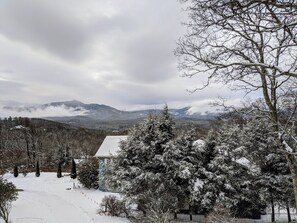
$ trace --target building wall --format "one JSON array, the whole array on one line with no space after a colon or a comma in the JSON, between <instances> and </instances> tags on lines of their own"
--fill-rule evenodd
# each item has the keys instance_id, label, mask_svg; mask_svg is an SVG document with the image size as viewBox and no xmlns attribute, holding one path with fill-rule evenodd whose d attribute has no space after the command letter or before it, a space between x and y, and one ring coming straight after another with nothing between
<instances>
[{"instance_id":1,"label":"building wall","mask_svg":"<svg viewBox=\"0 0 297 223\"><path fill-rule=\"evenodd\" d=\"M106 187L105 183L106 177L106 170L107 158L98 158L99 164L99 190L102 191L106 191Z\"/></svg>"}]
</instances>

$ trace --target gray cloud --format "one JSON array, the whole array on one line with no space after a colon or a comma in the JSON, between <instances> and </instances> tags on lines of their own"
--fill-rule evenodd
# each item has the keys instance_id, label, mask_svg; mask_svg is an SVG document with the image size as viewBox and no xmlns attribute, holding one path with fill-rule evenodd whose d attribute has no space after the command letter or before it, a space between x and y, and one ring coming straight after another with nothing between
<instances>
[{"instance_id":1,"label":"gray cloud","mask_svg":"<svg viewBox=\"0 0 297 223\"><path fill-rule=\"evenodd\" d=\"M21 94L22 92L22 90L23 86L21 84L9 81L3 80L0 79L0 95L5 95L9 96L7 95L13 96L15 94Z\"/></svg>"},{"instance_id":2,"label":"gray cloud","mask_svg":"<svg viewBox=\"0 0 297 223\"><path fill-rule=\"evenodd\" d=\"M177 107L191 104L212 99L220 95L228 95L229 91L225 88L218 91L217 88L206 90L190 95L185 89L201 85L201 78L195 78L191 80L180 78L177 69L177 61L173 54L176 40L183 34L184 28L180 23L184 19L179 1L162 0L162 4L157 0L108 0L61 0L57 1L43 0L28 0L24 1L10 0L5 0L0 3L0 12L1 16L0 25L0 82L1 92L0 101L9 100L31 103L45 103L53 101L57 101L77 99L87 103L93 102L106 104L117 107L134 107L167 103Z\"/></svg>"},{"instance_id":3,"label":"gray cloud","mask_svg":"<svg viewBox=\"0 0 297 223\"><path fill-rule=\"evenodd\" d=\"M6 1L5 4L0 7L1 18L0 23L0 30L2 34L11 39L29 44L31 47L35 47L66 58L77 59L81 59L84 48L88 40L88 37L85 32L84 27L79 20L66 14L67 12L62 9L57 7L49 1L38 1L34 0L24 1L17 1L14 0L10 1Z\"/></svg>"}]
</instances>

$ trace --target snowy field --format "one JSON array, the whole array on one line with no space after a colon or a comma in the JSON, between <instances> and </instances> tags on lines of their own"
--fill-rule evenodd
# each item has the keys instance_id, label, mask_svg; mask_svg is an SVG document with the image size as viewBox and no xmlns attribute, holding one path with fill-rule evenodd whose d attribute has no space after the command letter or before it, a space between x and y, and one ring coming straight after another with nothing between
<instances>
[{"instance_id":1,"label":"snowy field","mask_svg":"<svg viewBox=\"0 0 297 223\"><path fill-rule=\"evenodd\" d=\"M125 223L130 222L126 219L99 215L96 213L103 197L112 193L101 192L97 190L91 190L80 188L73 188L73 183L77 184L77 180L72 180L68 175L61 178L57 178L55 173L41 173L39 178L35 177L35 173L30 173L25 177L21 174L16 178L9 174L5 174L4 178L15 184L18 189L25 190L19 192L18 200L14 202L10 216L11 223L94 223Z\"/></svg>"},{"instance_id":2,"label":"snowy field","mask_svg":"<svg viewBox=\"0 0 297 223\"><path fill-rule=\"evenodd\" d=\"M57 178L55 173L42 173L39 178L35 177L35 173L29 173L25 178L21 173L16 179L10 174L4 175L4 178L15 184L18 189L23 189L19 193L18 200L14 202L10 215L11 223L128 223L128 219L100 215L96 214L102 199L106 195L112 194L105 192L101 192L97 190L90 190L82 188L78 188L78 181L70 179L70 176L65 176L61 178ZM276 218L281 223L287 219L286 214L282 211L277 211ZM241 221L244 222L263 223L270 222L270 215L265 215L261 220L247 221ZM184 220L182 215L178 216L185 221L189 216L184 214ZM202 221L195 218L200 216L194 216L195 220L197 220L192 222L200 222ZM296 219L296 215L292 215L292 219ZM77 186L73 189L73 183ZM1 219L0 223L4 223Z\"/></svg>"}]
</instances>

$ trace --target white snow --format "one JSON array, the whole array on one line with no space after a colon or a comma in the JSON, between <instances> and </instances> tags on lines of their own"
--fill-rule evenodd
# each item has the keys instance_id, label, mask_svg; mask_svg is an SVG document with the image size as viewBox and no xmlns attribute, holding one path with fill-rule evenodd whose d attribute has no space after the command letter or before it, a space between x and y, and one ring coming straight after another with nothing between
<instances>
[{"instance_id":1,"label":"white snow","mask_svg":"<svg viewBox=\"0 0 297 223\"><path fill-rule=\"evenodd\" d=\"M106 158L108 158L114 155L120 150L119 146L120 142L127 139L127 136L106 136L106 137L98 150L95 155L95 157Z\"/></svg>"},{"instance_id":2,"label":"white snow","mask_svg":"<svg viewBox=\"0 0 297 223\"><path fill-rule=\"evenodd\" d=\"M251 164L249 160L247 158L243 157L240 158L236 160L237 163L247 167L250 168Z\"/></svg>"},{"instance_id":3,"label":"white snow","mask_svg":"<svg viewBox=\"0 0 297 223\"><path fill-rule=\"evenodd\" d=\"M18 198L13 204L10 216L10 220L14 223L125 223L129 222L127 219L100 215L96 214L102 199L106 195L112 194L105 192L101 192L97 190L90 190L82 188L78 188L78 184L77 180L72 180L69 175L61 178L57 178L55 173L44 173L43 171L38 179L34 173L29 173L26 177L19 175L16 179L10 174L4 175L4 178L15 184L18 189L22 189L25 191L20 191ZM75 183L76 188L72 189ZM0 223L4 222L0 220Z\"/></svg>"},{"instance_id":4,"label":"white snow","mask_svg":"<svg viewBox=\"0 0 297 223\"><path fill-rule=\"evenodd\" d=\"M205 145L205 141L200 139L199 139L195 141L194 140L193 145L198 147L199 148L203 148Z\"/></svg>"},{"instance_id":5,"label":"white snow","mask_svg":"<svg viewBox=\"0 0 297 223\"><path fill-rule=\"evenodd\" d=\"M191 173L188 167L185 167L181 172L181 178L184 178L185 179L190 177L191 175Z\"/></svg>"},{"instance_id":6,"label":"white snow","mask_svg":"<svg viewBox=\"0 0 297 223\"><path fill-rule=\"evenodd\" d=\"M285 149L288 153L292 153L293 151L293 149L287 144L285 140L283 140L282 144L284 145Z\"/></svg>"}]
</instances>

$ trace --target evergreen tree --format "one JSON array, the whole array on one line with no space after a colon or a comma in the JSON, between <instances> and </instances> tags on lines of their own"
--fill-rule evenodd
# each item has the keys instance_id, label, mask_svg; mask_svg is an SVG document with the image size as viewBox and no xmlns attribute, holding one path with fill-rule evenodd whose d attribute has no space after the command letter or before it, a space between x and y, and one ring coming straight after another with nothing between
<instances>
[{"instance_id":1,"label":"evergreen tree","mask_svg":"<svg viewBox=\"0 0 297 223\"><path fill-rule=\"evenodd\" d=\"M36 174L35 172L36 177L39 177L40 176L40 172L39 163L37 160L36 167Z\"/></svg>"},{"instance_id":2,"label":"evergreen tree","mask_svg":"<svg viewBox=\"0 0 297 223\"><path fill-rule=\"evenodd\" d=\"M241 135L239 126L237 124L233 129L231 125L224 125L216 132L210 132L204 146L200 146L200 148L197 152L200 162L198 163L199 167L197 173L197 181L193 196L194 196L194 203L199 213L208 214L217 204L222 204L231 211L234 216L245 218L252 218L258 216L262 205L260 197L256 187L254 174L249 165L247 165L242 161L249 161L242 156L244 148L240 147L240 142Z\"/></svg>"},{"instance_id":3,"label":"evergreen tree","mask_svg":"<svg viewBox=\"0 0 297 223\"><path fill-rule=\"evenodd\" d=\"M254 170L257 170L255 174L255 185L258 186L257 191L262 197L266 205L271 206L272 210L272 223L275 219L274 214L275 203L283 205L284 207L288 206L294 200L292 180L287 162L281 151L276 143L274 139L273 133L270 132L271 126L268 121L258 114L255 114L248 119L242 130L243 144L246 151L246 157L253 162L255 167Z\"/></svg>"},{"instance_id":4,"label":"evergreen tree","mask_svg":"<svg viewBox=\"0 0 297 223\"><path fill-rule=\"evenodd\" d=\"M190 156L194 154L192 145L193 141L192 137L186 134L178 138L175 137L174 128L174 123L169 114L167 106L165 107L159 116L150 114L144 122L135 127L130 130L127 140L122 142L120 146L121 149L111 163L111 174L108 179L108 184L117 188L127 198L138 204L140 209L147 213L155 213L159 221L169 213L178 209L178 207L184 205L184 202L189 200L189 195L193 181L193 173L195 169L195 165Z\"/></svg>"},{"instance_id":5,"label":"evergreen tree","mask_svg":"<svg viewBox=\"0 0 297 223\"><path fill-rule=\"evenodd\" d=\"M211 131L204 145L200 145L197 149L198 162L197 164L198 168L196 174L196 180L194 189L192 193L193 207L201 214L207 214L212 210L216 203L219 196L224 189L224 186L227 185L226 172L222 170L226 168L226 161L224 160L224 156L221 155ZM223 200L223 196L219 197Z\"/></svg>"},{"instance_id":6,"label":"evergreen tree","mask_svg":"<svg viewBox=\"0 0 297 223\"><path fill-rule=\"evenodd\" d=\"M19 166L15 165L13 173L14 175L14 177L18 177L18 167Z\"/></svg>"},{"instance_id":7,"label":"evergreen tree","mask_svg":"<svg viewBox=\"0 0 297 223\"><path fill-rule=\"evenodd\" d=\"M76 164L74 160L75 159L72 159L71 172L71 177L72 179L76 179L77 175L76 168Z\"/></svg>"},{"instance_id":8,"label":"evergreen tree","mask_svg":"<svg viewBox=\"0 0 297 223\"><path fill-rule=\"evenodd\" d=\"M225 186L218 188L219 196L216 200L223 203L228 206L236 217L247 218L253 218L260 217L260 210L267 205L271 206L273 211L276 203L282 204L287 207L292 200L292 179L290 175L287 163L275 142L274 137L270 131L271 127L268 120L265 120L262 115L253 113L252 115L246 116L240 125L236 124L232 122L223 124L218 131L213 134L213 141L215 142L214 151L218 152L213 156L217 158L220 153L224 162L216 161L216 164L220 163L217 168L213 163L211 169L207 168L211 173L207 177L197 176L203 183L208 177L212 180L223 173L225 180ZM201 195L198 194L198 198L203 197L203 194L207 193L216 187L210 186L210 189L202 191ZM209 167L205 162L201 167ZM272 214L272 221L274 221L274 214ZM214 201L216 196L212 196ZM208 160L206 157L202 160Z\"/></svg>"},{"instance_id":9,"label":"evergreen tree","mask_svg":"<svg viewBox=\"0 0 297 223\"><path fill-rule=\"evenodd\" d=\"M62 169L60 161L58 164L57 177L60 178L62 177Z\"/></svg>"},{"instance_id":10,"label":"evergreen tree","mask_svg":"<svg viewBox=\"0 0 297 223\"><path fill-rule=\"evenodd\" d=\"M89 189L91 188L98 189L99 186L98 181L99 180L98 177L99 174L98 169L98 165L91 160L88 161L83 163L79 170L78 175L78 179L83 186Z\"/></svg>"}]
</instances>

